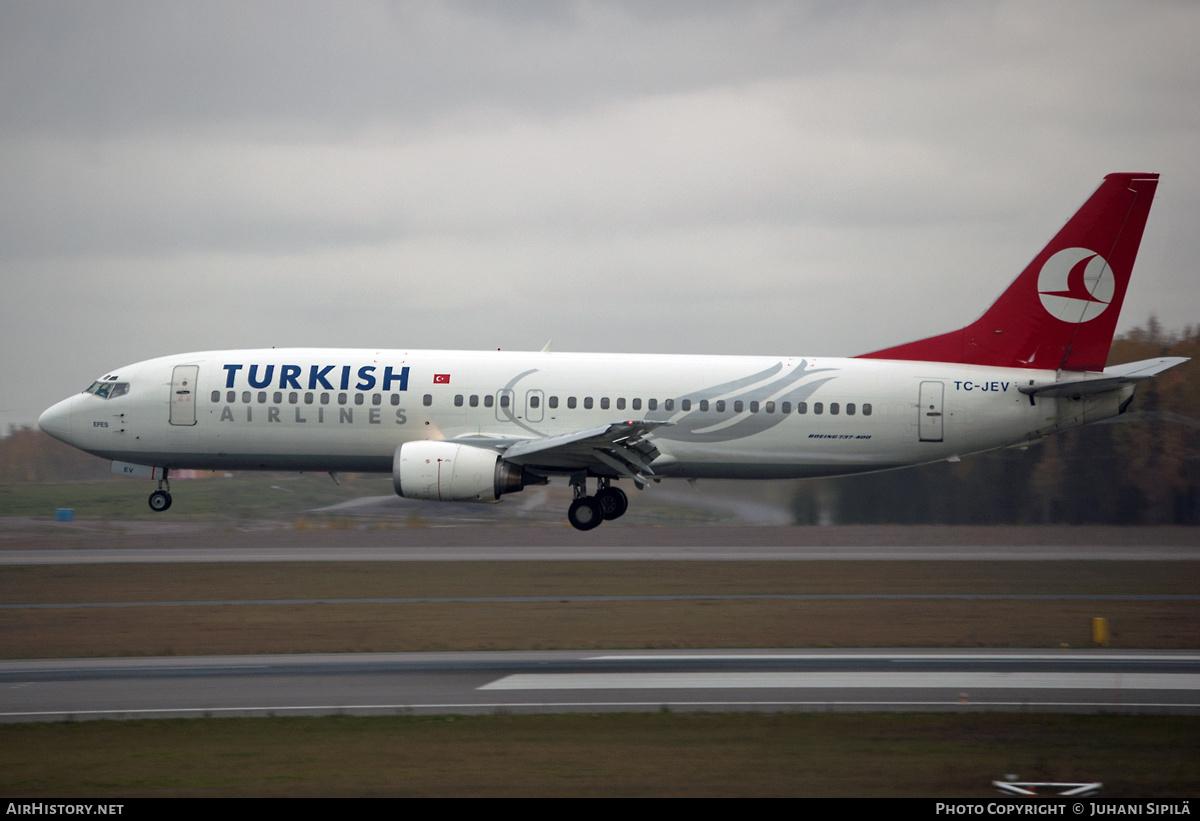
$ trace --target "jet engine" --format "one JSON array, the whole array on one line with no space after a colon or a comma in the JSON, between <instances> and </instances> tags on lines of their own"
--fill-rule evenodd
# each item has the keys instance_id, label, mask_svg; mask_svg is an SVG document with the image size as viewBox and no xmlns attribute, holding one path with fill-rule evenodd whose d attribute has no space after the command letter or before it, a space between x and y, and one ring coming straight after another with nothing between
<instances>
[{"instance_id":1,"label":"jet engine","mask_svg":"<svg viewBox=\"0 0 1200 821\"><path fill-rule=\"evenodd\" d=\"M522 467L505 462L492 449L442 441L416 441L397 446L393 459L393 482L396 493L403 498L445 501L467 501L490 502L497 501L502 494L521 490L528 484L545 483L542 477L528 475Z\"/></svg>"}]
</instances>

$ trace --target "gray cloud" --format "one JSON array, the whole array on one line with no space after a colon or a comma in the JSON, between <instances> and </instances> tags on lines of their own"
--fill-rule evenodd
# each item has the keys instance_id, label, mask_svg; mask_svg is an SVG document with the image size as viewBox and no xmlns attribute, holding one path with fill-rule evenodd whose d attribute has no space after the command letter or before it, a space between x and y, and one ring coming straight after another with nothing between
<instances>
[{"instance_id":1,"label":"gray cloud","mask_svg":"<svg viewBox=\"0 0 1200 821\"><path fill-rule=\"evenodd\" d=\"M181 350L279 344L426 347L538 347L553 335L557 349L731 353L851 354L960 326L981 311L1110 170L1160 171L1164 176L1122 322L1125 328L1155 311L1169 328L1200 320L1200 291L1193 282L1200 198L1197 163L1200 7L1187 3L537 3L88 3L0 4L0 347L0 422L31 422L41 408L118 364Z\"/></svg>"}]
</instances>

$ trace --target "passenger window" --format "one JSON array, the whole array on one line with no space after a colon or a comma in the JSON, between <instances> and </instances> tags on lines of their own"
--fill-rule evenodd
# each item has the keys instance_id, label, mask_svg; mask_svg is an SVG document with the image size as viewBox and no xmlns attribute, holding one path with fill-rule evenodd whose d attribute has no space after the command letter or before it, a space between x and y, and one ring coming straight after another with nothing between
<instances>
[{"instance_id":1,"label":"passenger window","mask_svg":"<svg viewBox=\"0 0 1200 821\"><path fill-rule=\"evenodd\" d=\"M699 401L699 408L700 412L708 412L710 405L709 400L705 399Z\"/></svg>"},{"instance_id":2,"label":"passenger window","mask_svg":"<svg viewBox=\"0 0 1200 821\"><path fill-rule=\"evenodd\" d=\"M245 404L249 404L251 401L251 393L248 391L244 391L242 394L242 402Z\"/></svg>"},{"instance_id":3,"label":"passenger window","mask_svg":"<svg viewBox=\"0 0 1200 821\"><path fill-rule=\"evenodd\" d=\"M259 404L265 404L267 401L267 393L264 391L260 391L257 396L257 400Z\"/></svg>"},{"instance_id":4,"label":"passenger window","mask_svg":"<svg viewBox=\"0 0 1200 821\"><path fill-rule=\"evenodd\" d=\"M734 405L734 412L741 413L744 409L744 405L742 400L735 400Z\"/></svg>"},{"instance_id":5,"label":"passenger window","mask_svg":"<svg viewBox=\"0 0 1200 821\"><path fill-rule=\"evenodd\" d=\"M372 395L372 405L377 406L382 405L382 395L377 393Z\"/></svg>"},{"instance_id":6,"label":"passenger window","mask_svg":"<svg viewBox=\"0 0 1200 821\"><path fill-rule=\"evenodd\" d=\"M540 408L540 398L537 394L529 396L529 404L530 408L535 409Z\"/></svg>"},{"instance_id":7,"label":"passenger window","mask_svg":"<svg viewBox=\"0 0 1200 821\"><path fill-rule=\"evenodd\" d=\"M681 402L681 410L686 412L691 410L691 399L682 399Z\"/></svg>"},{"instance_id":8,"label":"passenger window","mask_svg":"<svg viewBox=\"0 0 1200 821\"><path fill-rule=\"evenodd\" d=\"M593 409L593 397L584 397L584 409Z\"/></svg>"},{"instance_id":9,"label":"passenger window","mask_svg":"<svg viewBox=\"0 0 1200 821\"><path fill-rule=\"evenodd\" d=\"M846 408L846 414L851 416L855 414L856 407L854 403L847 403Z\"/></svg>"},{"instance_id":10,"label":"passenger window","mask_svg":"<svg viewBox=\"0 0 1200 821\"><path fill-rule=\"evenodd\" d=\"M275 391L273 394L273 404L277 405L282 404L283 400L283 394L279 391Z\"/></svg>"},{"instance_id":11,"label":"passenger window","mask_svg":"<svg viewBox=\"0 0 1200 821\"><path fill-rule=\"evenodd\" d=\"M775 412L775 401L769 401L765 403L765 409L766 413L771 414Z\"/></svg>"},{"instance_id":12,"label":"passenger window","mask_svg":"<svg viewBox=\"0 0 1200 821\"><path fill-rule=\"evenodd\" d=\"M558 407L559 401L557 396L551 396L548 401L550 409L557 409Z\"/></svg>"},{"instance_id":13,"label":"passenger window","mask_svg":"<svg viewBox=\"0 0 1200 821\"><path fill-rule=\"evenodd\" d=\"M328 405L330 401L330 393L324 392L320 394L320 405Z\"/></svg>"},{"instance_id":14,"label":"passenger window","mask_svg":"<svg viewBox=\"0 0 1200 821\"><path fill-rule=\"evenodd\" d=\"M454 400L454 405L457 407L462 407L464 402L464 396L460 394L459 395L455 395Z\"/></svg>"},{"instance_id":15,"label":"passenger window","mask_svg":"<svg viewBox=\"0 0 1200 821\"><path fill-rule=\"evenodd\" d=\"M567 407L570 409L575 409L577 404L576 396L571 396L567 398Z\"/></svg>"},{"instance_id":16,"label":"passenger window","mask_svg":"<svg viewBox=\"0 0 1200 821\"><path fill-rule=\"evenodd\" d=\"M634 398L632 401L632 410L640 410L642 405L642 400L639 398Z\"/></svg>"},{"instance_id":17,"label":"passenger window","mask_svg":"<svg viewBox=\"0 0 1200 821\"><path fill-rule=\"evenodd\" d=\"M298 392L292 391L294 392L289 392L288 399L289 403L294 405L298 403L299 399Z\"/></svg>"},{"instance_id":18,"label":"passenger window","mask_svg":"<svg viewBox=\"0 0 1200 821\"><path fill-rule=\"evenodd\" d=\"M749 409L751 413L757 413L759 410L759 403L756 401L751 401L749 405Z\"/></svg>"},{"instance_id":19,"label":"passenger window","mask_svg":"<svg viewBox=\"0 0 1200 821\"><path fill-rule=\"evenodd\" d=\"M674 411L674 398L669 398L664 401L664 409L669 412Z\"/></svg>"},{"instance_id":20,"label":"passenger window","mask_svg":"<svg viewBox=\"0 0 1200 821\"><path fill-rule=\"evenodd\" d=\"M508 408L510 403L510 397L507 393L501 395L500 400L500 408Z\"/></svg>"},{"instance_id":21,"label":"passenger window","mask_svg":"<svg viewBox=\"0 0 1200 821\"><path fill-rule=\"evenodd\" d=\"M823 413L823 403L819 402L813 404L813 413L819 415Z\"/></svg>"},{"instance_id":22,"label":"passenger window","mask_svg":"<svg viewBox=\"0 0 1200 821\"><path fill-rule=\"evenodd\" d=\"M392 406L399 406L400 398L399 394L392 394L390 397L390 402Z\"/></svg>"},{"instance_id":23,"label":"passenger window","mask_svg":"<svg viewBox=\"0 0 1200 821\"><path fill-rule=\"evenodd\" d=\"M360 406L364 404L364 394L360 393L356 393L354 396L354 404Z\"/></svg>"},{"instance_id":24,"label":"passenger window","mask_svg":"<svg viewBox=\"0 0 1200 821\"><path fill-rule=\"evenodd\" d=\"M309 405L313 404L314 398L314 394L311 392L306 392L304 396L304 404Z\"/></svg>"},{"instance_id":25,"label":"passenger window","mask_svg":"<svg viewBox=\"0 0 1200 821\"><path fill-rule=\"evenodd\" d=\"M214 390L211 395L211 401L214 403L219 403L221 395L220 391Z\"/></svg>"},{"instance_id":26,"label":"passenger window","mask_svg":"<svg viewBox=\"0 0 1200 821\"><path fill-rule=\"evenodd\" d=\"M657 410L657 398L651 398L647 400L647 408L649 411L653 411Z\"/></svg>"},{"instance_id":27,"label":"passenger window","mask_svg":"<svg viewBox=\"0 0 1200 821\"><path fill-rule=\"evenodd\" d=\"M791 403L786 401L781 403L780 410L782 414L786 415L791 413Z\"/></svg>"},{"instance_id":28,"label":"passenger window","mask_svg":"<svg viewBox=\"0 0 1200 821\"><path fill-rule=\"evenodd\" d=\"M830 404L830 415L837 415L839 412L839 403L834 402Z\"/></svg>"},{"instance_id":29,"label":"passenger window","mask_svg":"<svg viewBox=\"0 0 1200 821\"><path fill-rule=\"evenodd\" d=\"M479 399L478 395L471 395L469 398L469 406L473 408L478 407L479 403Z\"/></svg>"},{"instance_id":30,"label":"passenger window","mask_svg":"<svg viewBox=\"0 0 1200 821\"><path fill-rule=\"evenodd\" d=\"M346 393L338 393L338 405L346 405L347 403L348 397Z\"/></svg>"},{"instance_id":31,"label":"passenger window","mask_svg":"<svg viewBox=\"0 0 1200 821\"><path fill-rule=\"evenodd\" d=\"M236 402L236 391L228 391L226 397L227 403L232 403Z\"/></svg>"},{"instance_id":32,"label":"passenger window","mask_svg":"<svg viewBox=\"0 0 1200 821\"><path fill-rule=\"evenodd\" d=\"M864 416L870 416L872 413L872 405L869 403L864 403L862 407L862 411Z\"/></svg>"},{"instance_id":33,"label":"passenger window","mask_svg":"<svg viewBox=\"0 0 1200 821\"><path fill-rule=\"evenodd\" d=\"M600 400L600 405L601 409L605 409L606 410L610 408L610 401L608 397L602 397Z\"/></svg>"},{"instance_id":34,"label":"passenger window","mask_svg":"<svg viewBox=\"0 0 1200 821\"><path fill-rule=\"evenodd\" d=\"M484 406L491 409L494 405L494 396L490 394L484 396Z\"/></svg>"},{"instance_id":35,"label":"passenger window","mask_svg":"<svg viewBox=\"0 0 1200 821\"><path fill-rule=\"evenodd\" d=\"M797 414L806 414L808 411L808 407L806 402L799 402L797 405Z\"/></svg>"},{"instance_id":36,"label":"passenger window","mask_svg":"<svg viewBox=\"0 0 1200 821\"><path fill-rule=\"evenodd\" d=\"M427 407L432 405L432 394L425 394L423 397L423 405Z\"/></svg>"},{"instance_id":37,"label":"passenger window","mask_svg":"<svg viewBox=\"0 0 1200 821\"><path fill-rule=\"evenodd\" d=\"M720 413L724 413L726 409L726 404L725 400L717 400L715 403L715 408L716 412Z\"/></svg>"},{"instance_id":38,"label":"passenger window","mask_svg":"<svg viewBox=\"0 0 1200 821\"><path fill-rule=\"evenodd\" d=\"M626 404L624 398L618 398L616 401L616 409L620 410L624 410Z\"/></svg>"}]
</instances>

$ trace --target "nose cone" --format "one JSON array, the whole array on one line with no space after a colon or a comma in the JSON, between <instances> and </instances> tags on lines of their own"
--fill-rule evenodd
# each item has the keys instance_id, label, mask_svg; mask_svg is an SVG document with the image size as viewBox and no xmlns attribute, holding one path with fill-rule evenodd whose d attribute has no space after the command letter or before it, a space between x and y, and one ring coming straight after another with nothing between
<instances>
[{"instance_id":1,"label":"nose cone","mask_svg":"<svg viewBox=\"0 0 1200 821\"><path fill-rule=\"evenodd\" d=\"M55 438L65 442L70 443L72 435L72 413L75 402L75 397L71 397L54 405L42 413L38 420L38 424L42 431Z\"/></svg>"}]
</instances>

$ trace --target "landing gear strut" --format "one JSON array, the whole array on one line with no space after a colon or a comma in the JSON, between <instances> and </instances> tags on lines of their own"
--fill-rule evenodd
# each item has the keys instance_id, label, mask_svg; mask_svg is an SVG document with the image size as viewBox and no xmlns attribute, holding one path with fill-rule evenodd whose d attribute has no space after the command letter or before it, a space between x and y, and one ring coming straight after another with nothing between
<instances>
[{"instance_id":1,"label":"landing gear strut","mask_svg":"<svg viewBox=\"0 0 1200 821\"><path fill-rule=\"evenodd\" d=\"M581 474L572 477L570 481L575 497L568 510L568 519L572 526L581 531L590 530L598 526L604 521L619 518L628 510L628 497L622 490L609 484L609 478L599 478L596 496L588 496L586 492L586 475Z\"/></svg>"},{"instance_id":2,"label":"landing gear strut","mask_svg":"<svg viewBox=\"0 0 1200 821\"><path fill-rule=\"evenodd\" d=\"M158 489L149 495L148 504L152 511L157 512L163 512L170 508L172 502L172 498L169 489L169 482L168 477L169 469L164 469L163 479L159 480L158 485Z\"/></svg>"}]
</instances>

